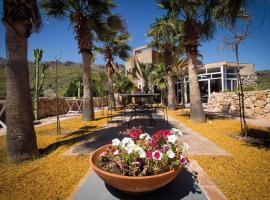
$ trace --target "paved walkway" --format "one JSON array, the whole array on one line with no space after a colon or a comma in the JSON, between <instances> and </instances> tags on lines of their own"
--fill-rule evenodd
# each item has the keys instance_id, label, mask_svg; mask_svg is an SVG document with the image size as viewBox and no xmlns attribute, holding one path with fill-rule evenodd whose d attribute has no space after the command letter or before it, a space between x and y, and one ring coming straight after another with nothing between
<instances>
[{"instance_id":1,"label":"paved walkway","mask_svg":"<svg viewBox=\"0 0 270 200\"><path fill-rule=\"evenodd\" d=\"M224 200L228 199L225 196L206 173L203 170L197 162L191 159L191 165L190 169L182 169L178 176L171 182L167 185L149 194L136 196L126 194L105 184L96 174L96 173L90 170L88 172L68 198L68 200L115 200L119 199L126 200L164 200L166 199L175 200Z\"/></svg>"},{"instance_id":2,"label":"paved walkway","mask_svg":"<svg viewBox=\"0 0 270 200\"><path fill-rule=\"evenodd\" d=\"M255 118L246 118L246 122L249 124L253 124L253 125L266 128L270 128L270 121L269 119ZM207 114L214 116L224 117L236 120L237 120L241 121L240 120L239 116L230 114L228 113L216 112L212 112L208 110L205 110Z\"/></svg>"},{"instance_id":3,"label":"paved walkway","mask_svg":"<svg viewBox=\"0 0 270 200\"><path fill-rule=\"evenodd\" d=\"M86 200L97 199L101 200L116 199L135 200L139 199L150 200L154 199L157 200L165 199L180 200L180 199L189 200L193 199L200 200L226 200L226 198L207 174L203 170L197 162L192 160L191 163L191 167L189 170L183 169L176 179L166 186L150 194L137 197L124 194L119 191L104 184L104 183L91 169L78 185L68 199L71 200ZM201 135L186 127L170 116L168 126L165 121L161 118L162 113L158 113L159 119L155 119L155 123L151 124L148 120L141 118L133 120L130 125L132 127L138 127L142 124L142 131L152 134L161 129L169 129L173 127L176 127L181 129L184 135L182 138L183 141L189 143L190 147L188 154L190 155L227 156L232 156L232 155L217 145ZM123 123L123 118L117 116L112 121L116 123L111 123L89 134L88 138L84 138L82 142L76 144L69 149L65 154L66 156L82 154L86 155L98 148L106 144L110 143L113 138L122 138L128 135L127 128L128 130L127 123Z\"/></svg>"},{"instance_id":4,"label":"paved walkway","mask_svg":"<svg viewBox=\"0 0 270 200\"><path fill-rule=\"evenodd\" d=\"M174 127L179 129L183 132L182 141L187 143L191 146L187 153L190 155L197 155L220 156L233 156L222 148L198 133L189 128L188 128L170 116L169 119L168 127L165 121L161 117L162 113L160 112L158 115L159 119L155 119L155 121L152 125L148 120L141 118L133 120L130 125L132 127L140 127L145 132L149 133L150 135L161 129L170 129ZM121 117L116 117L112 120L118 123L112 123L97 130L87 136L83 141L72 146L64 155L71 155L88 154L100 147L106 144L111 143L111 140L115 138L122 138L128 136L128 131L127 123L119 123L122 120Z\"/></svg>"}]
</instances>

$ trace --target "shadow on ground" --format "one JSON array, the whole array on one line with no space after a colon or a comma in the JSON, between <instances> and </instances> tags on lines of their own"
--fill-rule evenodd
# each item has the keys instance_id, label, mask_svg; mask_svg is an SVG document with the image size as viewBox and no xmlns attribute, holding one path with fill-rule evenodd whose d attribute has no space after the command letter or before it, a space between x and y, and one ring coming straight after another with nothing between
<instances>
[{"instance_id":1,"label":"shadow on ground","mask_svg":"<svg viewBox=\"0 0 270 200\"><path fill-rule=\"evenodd\" d=\"M91 131L96 128L98 127L96 126L85 126L83 127L82 127L78 130L68 134L63 135L62 140L63 138L64 140L53 143L44 148L40 149L39 148L39 152L40 156L48 155L49 154L56 150L58 148L64 145L72 145L82 141L90 137L91 137ZM70 139L65 139L66 138L68 138ZM68 137L73 137L71 138Z\"/></svg>"},{"instance_id":2,"label":"shadow on ground","mask_svg":"<svg viewBox=\"0 0 270 200\"><path fill-rule=\"evenodd\" d=\"M124 122L121 117L116 117L109 121L111 122L109 126L107 126L95 131L85 138L83 138L83 142L77 144L73 146L71 150L67 152L67 155L82 154L88 154L100 147L107 144L111 143L111 140L115 138L119 138L120 140L125 137L129 136L129 129L136 128L141 128L143 132L149 133L151 135L161 129L171 129L173 126L174 128L173 123L166 124L168 123L163 119L158 118L156 119L152 122L147 118L139 118L133 119L129 125L127 120Z\"/></svg>"},{"instance_id":3,"label":"shadow on ground","mask_svg":"<svg viewBox=\"0 0 270 200\"><path fill-rule=\"evenodd\" d=\"M114 200L118 199L129 200L162 200L166 199L173 200L178 200L182 199L189 200L193 199L200 200L207 200L207 198L199 186L197 178L197 172L191 172L183 168L181 172L177 176L174 180L165 186L151 193L146 194L134 195L127 194L106 184L97 176L95 172L91 173L88 177L85 183L81 185L73 199L76 200L82 200L91 199L95 196L95 199L103 200L108 199Z\"/></svg>"},{"instance_id":4,"label":"shadow on ground","mask_svg":"<svg viewBox=\"0 0 270 200\"><path fill-rule=\"evenodd\" d=\"M122 192L108 185L106 185L107 190L115 197L118 199L139 200L162 200L166 199L175 200L179 200L192 194L196 194L197 199L205 199L200 197L201 194L202 196L202 192L199 186L198 187L197 175L188 171L185 169L183 169L174 180L164 187L161 188L151 193L142 195L129 195Z\"/></svg>"},{"instance_id":5,"label":"shadow on ground","mask_svg":"<svg viewBox=\"0 0 270 200\"><path fill-rule=\"evenodd\" d=\"M114 124L114 126L110 126L102 127L99 129L94 131L92 130L98 127L94 126L86 126L79 128L79 130L63 135L62 140L49 145L45 148L39 150L40 155L43 156L47 155L51 153L60 147L64 145L75 145L74 150L73 148L72 154L87 154L104 145L110 143L112 139L116 138L121 138L125 137L129 135L128 130L133 127L141 127L143 131L152 134L156 131L167 126L166 121L158 119L155 119L153 123L150 122L148 118L140 119L135 119L131 121L128 128L128 121L123 121L122 116L118 115L113 115L113 118L110 119L110 124Z\"/></svg>"},{"instance_id":6,"label":"shadow on ground","mask_svg":"<svg viewBox=\"0 0 270 200\"><path fill-rule=\"evenodd\" d=\"M249 145L254 146L260 148L270 148L270 128L268 128L265 130L253 128L248 128L248 139L246 140L246 144Z\"/></svg>"}]
</instances>

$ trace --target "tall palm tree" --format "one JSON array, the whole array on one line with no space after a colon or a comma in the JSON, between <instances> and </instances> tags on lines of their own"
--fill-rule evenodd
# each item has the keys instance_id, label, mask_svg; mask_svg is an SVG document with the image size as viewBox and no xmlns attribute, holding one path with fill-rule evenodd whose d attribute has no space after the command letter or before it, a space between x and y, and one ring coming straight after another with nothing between
<instances>
[{"instance_id":1,"label":"tall palm tree","mask_svg":"<svg viewBox=\"0 0 270 200\"><path fill-rule=\"evenodd\" d=\"M108 82L109 95L109 99L112 105L111 105L114 109L116 108L116 104L114 95L113 82L113 77L114 73L118 71L117 63L116 65L114 62L114 58L117 57L123 60L124 60L129 56L129 52L131 48L128 44L128 43L130 36L127 32L123 22L121 18L120 17L116 15L112 15L108 20L108 26L109 30L107 34L103 34L102 40L103 46L97 49L100 53L104 54L104 58L106 63Z\"/></svg>"},{"instance_id":2,"label":"tall palm tree","mask_svg":"<svg viewBox=\"0 0 270 200\"><path fill-rule=\"evenodd\" d=\"M21 162L25 160L29 160L35 158L38 154L36 138L33 122L33 110L29 84L29 75L27 55L28 47L28 38L30 37L31 33L39 30L41 25L41 20L38 7L35 0L25 0L24 2L13 0L5 0L3 5L4 11L2 20L6 28L6 47L7 51L6 80L6 98L7 106L6 110L7 126L7 135L6 139L7 143L7 151L8 157L11 162Z\"/></svg>"},{"instance_id":3,"label":"tall palm tree","mask_svg":"<svg viewBox=\"0 0 270 200\"><path fill-rule=\"evenodd\" d=\"M93 45L94 40L98 38L106 30L104 24L106 24L106 19L111 13L111 9L117 5L111 0L68 0L70 1L62 0L41 0L41 5L44 9L47 15L50 16L60 18L67 18L70 22L73 27L75 34L75 39L77 40L79 51L82 55L83 67L83 83L84 87L83 96L84 99L83 104L83 120L95 120L94 111L93 98L91 88L91 59L93 51L94 43Z\"/></svg>"},{"instance_id":4,"label":"tall palm tree","mask_svg":"<svg viewBox=\"0 0 270 200\"><path fill-rule=\"evenodd\" d=\"M178 27L178 21L173 19L174 18L166 17L166 16L156 20L156 22L150 26L150 28L148 32L148 36L151 37L152 41L151 40L151 45L159 49L161 52L163 56L163 62L165 63L166 67L166 76L168 92L168 108L171 109L175 109L176 97L174 86L174 82L173 78L172 69L175 59L176 55L179 55L180 51L181 36L179 30L175 27Z\"/></svg>"},{"instance_id":5,"label":"tall palm tree","mask_svg":"<svg viewBox=\"0 0 270 200\"><path fill-rule=\"evenodd\" d=\"M158 5L162 8L167 10L167 14L171 17L179 20L180 24L179 28L183 34L184 45L186 50L186 54L188 59L188 65L190 100L190 117L192 121L197 122L203 122L206 120L202 105L197 73L198 58L198 47L203 40L209 40L213 38L216 28L217 23L223 22L226 23L234 23L237 16L240 10L247 5L248 0L215 0L217 1L209 0L158 0Z\"/></svg>"}]
</instances>

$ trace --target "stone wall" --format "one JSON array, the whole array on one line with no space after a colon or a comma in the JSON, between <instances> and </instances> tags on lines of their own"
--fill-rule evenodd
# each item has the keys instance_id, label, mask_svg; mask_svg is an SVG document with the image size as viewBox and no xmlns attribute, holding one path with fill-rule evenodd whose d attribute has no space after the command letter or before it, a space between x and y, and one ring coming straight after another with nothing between
<instances>
[{"instance_id":1,"label":"stone wall","mask_svg":"<svg viewBox=\"0 0 270 200\"><path fill-rule=\"evenodd\" d=\"M55 116L56 114L56 98L50 98L42 97L40 98L39 99L39 118L45 118L51 116ZM59 107L58 113L60 114L64 114L68 112L68 106L66 101L65 98L58 98L58 109Z\"/></svg>"},{"instance_id":2,"label":"stone wall","mask_svg":"<svg viewBox=\"0 0 270 200\"><path fill-rule=\"evenodd\" d=\"M256 81L257 79L257 75L255 73L252 73L248 74L242 74L240 75L241 77L242 82L244 86L255 86L257 85Z\"/></svg>"},{"instance_id":3,"label":"stone wall","mask_svg":"<svg viewBox=\"0 0 270 200\"><path fill-rule=\"evenodd\" d=\"M40 98L39 99L39 118L45 118L51 116L55 116L56 114L56 98L50 98L42 97ZM60 114L64 114L68 112L69 108L65 98L59 98L58 101L59 109L58 113ZM93 97L94 103L94 107L96 107L107 106L108 102L108 99L106 98ZM77 109L75 104L72 108Z\"/></svg>"},{"instance_id":4,"label":"stone wall","mask_svg":"<svg viewBox=\"0 0 270 200\"><path fill-rule=\"evenodd\" d=\"M56 114L56 98L39 97L39 118L45 118L51 116L55 116ZM65 98L59 98L58 101L59 109L58 113L61 114L59 115L67 113L69 109L66 101ZM109 99L105 98L94 97L94 107L101 107L103 101L103 106L107 106L108 104L108 100ZM1 120L4 121L5 121L5 113L1 116ZM0 99L4 99L5 98L1 98L0 96ZM1 109L1 104L0 106L0 111ZM75 107L75 106L73 108L77 109Z\"/></svg>"},{"instance_id":5,"label":"stone wall","mask_svg":"<svg viewBox=\"0 0 270 200\"><path fill-rule=\"evenodd\" d=\"M270 119L270 90L262 90L260 91L254 91L244 92L245 110L246 116L254 118L263 118ZM235 113L239 113L239 106L238 97L237 93L233 92L227 92L225 93L215 93L211 94L208 104L207 108L212 111L216 112Z\"/></svg>"}]
</instances>

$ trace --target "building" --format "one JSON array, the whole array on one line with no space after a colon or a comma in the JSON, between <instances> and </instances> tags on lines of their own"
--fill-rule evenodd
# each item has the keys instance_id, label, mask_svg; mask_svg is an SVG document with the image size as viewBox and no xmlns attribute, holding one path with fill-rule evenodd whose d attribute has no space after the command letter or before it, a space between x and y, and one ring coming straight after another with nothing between
<instances>
[{"instance_id":1,"label":"building","mask_svg":"<svg viewBox=\"0 0 270 200\"><path fill-rule=\"evenodd\" d=\"M142 63L145 63L152 64L150 63L157 64L160 62L159 59L159 55L157 51L150 47L146 45L133 49L133 54L126 60L125 67L125 73L132 81L138 88L142 89L143 86L143 82L140 78L135 69L135 61L138 61Z\"/></svg>"},{"instance_id":2,"label":"building","mask_svg":"<svg viewBox=\"0 0 270 200\"><path fill-rule=\"evenodd\" d=\"M211 93L216 92L232 91L236 90L237 86L237 63L222 61L220 62L211 63L198 66L198 76L200 89L203 103L207 103ZM129 57L125 64L125 72L139 88L142 88L142 80L136 75L136 71L134 67L134 61L138 60L139 62L146 63L151 63L158 64L160 61L158 52L150 47L146 46L142 46L133 50L133 55ZM256 84L256 75L254 72L254 64L248 64L240 63L240 74L242 78L244 84L248 85L252 85ZM189 103L189 84L188 75L186 71L182 82L176 80L176 92L179 103L184 98L185 103ZM183 84L184 89L181 95L181 83Z\"/></svg>"},{"instance_id":3,"label":"building","mask_svg":"<svg viewBox=\"0 0 270 200\"><path fill-rule=\"evenodd\" d=\"M217 62L213 63L205 64L201 66L198 66L198 76L200 89L203 103L207 103L211 93L215 92L234 91L237 89L237 64L232 62L220 61L222 62ZM240 74L245 85L252 85L256 84L256 75L254 72L254 64L248 64L240 63ZM184 94L185 102L189 103L189 87L188 74L186 73L184 77ZM176 86L177 94L179 95L180 82L176 82Z\"/></svg>"}]
</instances>

